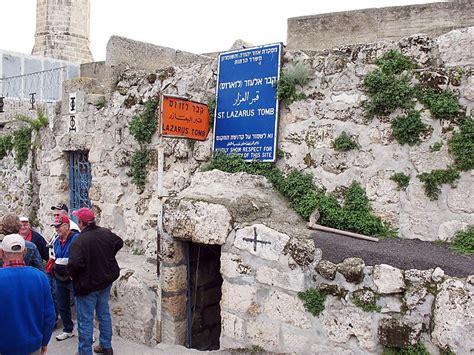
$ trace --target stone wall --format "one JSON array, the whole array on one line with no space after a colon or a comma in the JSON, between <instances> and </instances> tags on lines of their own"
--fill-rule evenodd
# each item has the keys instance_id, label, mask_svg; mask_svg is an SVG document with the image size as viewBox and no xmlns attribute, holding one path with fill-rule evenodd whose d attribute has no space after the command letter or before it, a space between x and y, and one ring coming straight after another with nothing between
<instances>
[{"instance_id":1,"label":"stone wall","mask_svg":"<svg viewBox=\"0 0 474 355\"><path fill-rule=\"evenodd\" d=\"M224 349L248 349L258 346L268 352L308 354L380 354L385 347L404 348L422 342L431 354L448 349L458 354L466 354L474 350L474 342L464 334L474 332L474 275L463 279L449 277L439 268L427 270L401 270L386 264L367 266L360 258L349 258L338 264L328 261L314 243L300 218L291 210L279 203L280 197L264 178L241 174L229 174L215 170L208 172L195 174L189 187L165 203L164 224L166 233L176 239L166 241L164 251L174 250L173 255L165 253L163 274L170 280L182 280L187 271L180 266L182 255L177 250L183 250L180 240L209 244L222 245L221 262L222 286L220 347ZM322 303L324 310L317 316L308 312L298 294L312 288L328 296ZM172 308L173 312L182 311L184 307L175 301ZM183 328L180 335L171 340L179 343L186 333ZM207 224L202 223L202 216L213 216ZM255 236L260 241L257 246L251 242ZM244 205L250 208L237 208Z\"/></svg>"},{"instance_id":2,"label":"stone wall","mask_svg":"<svg viewBox=\"0 0 474 355\"><path fill-rule=\"evenodd\" d=\"M215 94L217 64L215 58L202 57L200 61L165 68L122 71L116 78L112 91L108 92L95 78L80 78L66 83L63 98L70 92L77 92L78 133L67 133L68 113L67 99L62 100L60 113L51 118L51 128L40 130L41 140L36 156L37 166L40 230L49 237L50 207L60 201L69 202L68 156L71 151L88 151L93 170L90 197L100 225L110 228L125 239L125 254L137 255L122 265L121 277L114 285L114 317L115 331L128 338L150 343L157 341L184 343L186 325L182 307L186 280L182 241L222 245L221 272L223 276L221 346L232 347L259 345L268 350L322 352L335 348L342 352L375 352L392 342L378 335L387 333L385 324L411 327L409 343L421 338L431 348L448 346L456 352L471 351L473 343L458 340L472 325L472 278L459 280L443 276L440 270L405 272L385 266L368 267L356 259L361 282L348 281L344 275L345 264L328 267L336 270L334 282L327 279L328 271L318 267L322 259L300 217L286 207L288 202L274 191L263 178L218 173L198 174L199 168L211 159L212 133L204 143L154 136L151 145L151 162L148 167L147 183L142 193L133 185L130 174L130 158L139 146L128 131L132 117L144 111L144 102L163 93L181 96L205 103ZM397 42L345 47L323 51L289 51L285 53L286 65L298 60L311 67L311 81L301 89L309 97L280 109L279 148L285 153L277 165L284 171L296 168L312 174L317 185L338 193L356 179L366 189L375 211L399 230L400 237L449 240L457 229L474 222L472 173L464 171L456 188L445 186L438 202L432 202L425 196L420 182L413 177L406 192L400 192L388 177L395 171L411 172L413 176L434 167L445 168L452 160L445 143L452 133L430 117L428 111L422 111L423 120L434 128L419 146L407 147L393 142L388 122L381 120L365 121L363 103L366 97L361 84L364 76L375 67L374 62L388 49L397 48L417 61L420 72L449 78L448 65L463 67L459 85L448 84L459 98L467 114L473 106L473 32L471 28L455 31L441 37L413 36ZM310 287L322 287L325 282L342 289L343 296L330 296L326 302L326 310L318 319L305 312L296 294ZM23 185L28 171L17 173L10 171L3 179L2 194L14 195L7 208L17 211L26 211ZM384 312L370 313L359 311L351 301L354 292L365 287L382 296L378 302ZM356 136L361 146L357 151L338 153L331 148L331 143L343 129ZM242 239L252 237L254 232L272 243L271 248L254 249ZM434 319L430 308L434 301L435 329L429 333L423 325ZM443 150L431 154L428 146L437 141L443 141ZM12 156L2 160L6 170L12 170ZM436 296L429 293L432 282L439 291ZM165 231L161 226L164 201ZM159 280L154 274L158 265L160 269ZM403 313L410 304L414 312ZM97 105L98 100L104 100L105 106ZM399 287L393 289L392 279Z\"/></svg>"},{"instance_id":3,"label":"stone wall","mask_svg":"<svg viewBox=\"0 0 474 355\"><path fill-rule=\"evenodd\" d=\"M474 25L474 3L470 0L463 0L459 1L443 2L405 6L376 8L290 18L288 19L287 44L288 49L315 49L319 50L344 45L396 40L419 33L424 33L434 36L438 36L451 30Z\"/></svg>"},{"instance_id":4,"label":"stone wall","mask_svg":"<svg viewBox=\"0 0 474 355\"><path fill-rule=\"evenodd\" d=\"M422 184L416 176L434 169L446 169L453 161L446 144L453 132L449 122L432 119L428 110L422 110L422 120L431 127L431 133L424 137L420 145L411 146L398 144L391 135L390 119L378 118L368 122L365 115L364 103L368 98L363 89L363 80L367 73L376 68L374 61L389 49L397 49L415 60L421 77L439 77L443 83L440 87L449 89L456 93L466 115L471 114L474 107L473 86L473 49L474 28L457 30L436 38L421 35L407 38L398 42L344 47L323 51L287 51L285 55L287 62L301 62L311 68L311 80L302 90L308 99L295 102L280 112L279 147L284 153L284 158L278 162L282 169L297 168L313 175L315 184L337 193L349 186L352 180L360 182L365 189L375 211L398 228L401 238L419 238L423 240L450 240L456 231L474 222L474 209L466 206L473 206L474 188L471 172L463 172L456 188L444 185L439 199L433 202L426 196ZM332 143L344 130L358 141L361 148L347 152L338 152L332 148ZM398 191L395 183L388 178L397 171L411 176L410 183L406 191ZM449 79L450 68L457 67L464 73L459 83ZM429 146L436 142L444 144L440 152L431 152ZM402 112L395 112L390 118L398 116Z\"/></svg>"},{"instance_id":5,"label":"stone wall","mask_svg":"<svg viewBox=\"0 0 474 355\"><path fill-rule=\"evenodd\" d=\"M90 25L90 0L70 0L66 2L61 0L37 0L35 43L31 54L69 61L77 63L92 62L93 58L89 47Z\"/></svg>"}]
</instances>

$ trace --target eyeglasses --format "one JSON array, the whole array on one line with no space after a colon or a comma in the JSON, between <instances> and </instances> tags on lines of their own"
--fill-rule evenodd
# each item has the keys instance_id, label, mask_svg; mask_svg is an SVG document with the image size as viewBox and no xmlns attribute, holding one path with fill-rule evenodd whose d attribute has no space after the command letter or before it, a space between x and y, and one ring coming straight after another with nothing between
<instances>
[{"instance_id":1,"label":"eyeglasses","mask_svg":"<svg viewBox=\"0 0 474 355\"><path fill-rule=\"evenodd\" d=\"M54 226L55 229L59 229L64 223L62 223L59 225Z\"/></svg>"}]
</instances>

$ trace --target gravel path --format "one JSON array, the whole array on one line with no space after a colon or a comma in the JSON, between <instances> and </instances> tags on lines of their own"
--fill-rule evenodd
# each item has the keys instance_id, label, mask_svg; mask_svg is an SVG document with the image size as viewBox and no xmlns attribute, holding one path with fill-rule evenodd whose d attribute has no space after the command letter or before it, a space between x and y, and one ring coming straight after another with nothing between
<instances>
[{"instance_id":1,"label":"gravel path","mask_svg":"<svg viewBox=\"0 0 474 355\"><path fill-rule=\"evenodd\" d=\"M424 270L439 267L444 270L445 274L452 276L465 277L474 274L474 255L468 256L460 254L454 252L445 246L440 246L433 243L414 239L385 238L377 242L372 242L320 231L316 231L312 234L316 247L322 249L323 254L323 258L334 263L341 263L345 258L352 257L358 257L364 260L366 265L388 264L395 267L405 270L414 269Z\"/></svg>"}]
</instances>

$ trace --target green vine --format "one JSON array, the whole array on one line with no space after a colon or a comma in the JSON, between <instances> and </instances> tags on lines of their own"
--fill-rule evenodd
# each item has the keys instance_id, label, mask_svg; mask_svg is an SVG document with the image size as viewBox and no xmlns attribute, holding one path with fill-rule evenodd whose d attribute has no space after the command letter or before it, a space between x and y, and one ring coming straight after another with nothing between
<instances>
[{"instance_id":1,"label":"green vine","mask_svg":"<svg viewBox=\"0 0 474 355\"><path fill-rule=\"evenodd\" d=\"M415 91L416 96L418 100L426 106L430 111L433 117L440 119L446 119L451 120L458 116L460 110L460 106L457 100L452 92L445 90L435 90L431 88L424 87L418 86Z\"/></svg>"},{"instance_id":2,"label":"green vine","mask_svg":"<svg viewBox=\"0 0 474 355\"><path fill-rule=\"evenodd\" d=\"M298 293L298 297L303 300L305 309L313 315L318 316L325 308L324 304L327 296L323 293L313 288L306 290L308 291Z\"/></svg>"},{"instance_id":3,"label":"green vine","mask_svg":"<svg viewBox=\"0 0 474 355\"><path fill-rule=\"evenodd\" d=\"M344 203L341 207L335 194L328 194L322 189L318 189L314 186L312 176L301 172L297 170L293 170L285 177L281 171L272 163L254 162L245 162L240 155L226 155L222 153L216 153L211 162L204 170L218 169L229 173L244 172L251 174L265 176L279 192L289 199L290 205L303 219L308 220L311 215L317 208L320 214L319 224L326 226L374 236L393 236L397 233L389 227L380 217L372 214L370 204L364 190L357 182L353 182L344 193Z\"/></svg>"},{"instance_id":4,"label":"green vine","mask_svg":"<svg viewBox=\"0 0 474 355\"><path fill-rule=\"evenodd\" d=\"M441 191L440 186L444 184L451 184L452 187L455 187L455 183L460 177L459 173L456 169L452 168L446 169L437 169L432 171L428 173L426 172L417 176L424 184L424 189L427 196L432 200L437 200Z\"/></svg>"},{"instance_id":5,"label":"green vine","mask_svg":"<svg viewBox=\"0 0 474 355\"><path fill-rule=\"evenodd\" d=\"M306 98L306 94L297 92L297 86L304 86L309 82L310 78L310 69L302 63L296 63L287 67L283 70L277 86L277 98L285 104L288 105L295 101L301 100Z\"/></svg>"},{"instance_id":6,"label":"green vine","mask_svg":"<svg viewBox=\"0 0 474 355\"><path fill-rule=\"evenodd\" d=\"M443 145L441 142L437 142L435 143L431 145L430 144L429 150L430 148L430 152L435 152L440 151Z\"/></svg>"},{"instance_id":7,"label":"green vine","mask_svg":"<svg viewBox=\"0 0 474 355\"><path fill-rule=\"evenodd\" d=\"M395 118L392 122L392 134L395 139L402 145L407 144L411 146L420 143L420 135L427 130L427 126L422 122L420 116L420 112L415 110L410 110L406 116L399 116Z\"/></svg>"},{"instance_id":8,"label":"green vine","mask_svg":"<svg viewBox=\"0 0 474 355\"><path fill-rule=\"evenodd\" d=\"M448 141L449 150L453 156L455 161L455 167L461 171L466 171L474 168L474 119L471 117L466 117L461 123L459 127L459 132L455 132L452 138Z\"/></svg>"},{"instance_id":9,"label":"green vine","mask_svg":"<svg viewBox=\"0 0 474 355\"><path fill-rule=\"evenodd\" d=\"M131 162L131 168L132 182L136 185L140 192L143 192L145 187L147 175L147 167L150 161L149 151L145 149L140 149L135 151L132 157Z\"/></svg>"},{"instance_id":10,"label":"green vine","mask_svg":"<svg viewBox=\"0 0 474 355\"><path fill-rule=\"evenodd\" d=\"M332 147L337 151L347 152L347 151L359 148L359 144L351 137L344 131L343 131L340 136L336 138L332 144Z\"/></svg>"},{"instance_id":11,"label":"green vine","mask_svg":"<svg viewBox=\"0 0 474 355\"><path fill-rule=\"evenodd\" d=\"M448 90L436 89L422 85L412 86L410 82L413 76L412 69L416 67L412 60L397 51L392 50L385 53L376 63L380 68L369 73L364 80L365 88L371 99L366 103L366 115L371 118L377 115L388 115L398 109L409 110L405 116L399 116L392 120L392 136L401 144L414 145L420 143L422 134L427 132L428 128L421 120L419 111L414 109L415 98L429 109L433 118L448 120L456 122L461 111L461 107L454 93ZM453 184L459 177L459 171L466 171L474 168L474 120L467 116L460 125L460 131L454 133L452 138L448 141L449 151L453 156L455 161L454 166L444 170L436 170L418 175L424 186L427 196L432 200L436 200L439 196L441 185L447 183ZM460 84L463 72L462 67L449 70L450 78L456 85ZM436 143L429 147L431 152L439 151L443 143Z\"/></svg>"},{"instance_id":12,"label":"green vine","mask_svg":"<svg viewBox=\"0 0 474 355\"><path fill-rule=\"evenodd\" d=\"M384 349L382 355L430 355L429 351L428 351L423 343L419 342L417 344L409 346L405 348L392 348L388 347Z\"/></svg>"},{"instance_id":13,"label":"green vine","mask_svg":"<svg viewBox=\"0 0 474 355\"><path fill-rule=\"evenodd\" d=\"M130 133L139 144L140 148L132 155L130 173L132 177L132 182L137 186L139 193L143 193L146 183L146 179L148 174L147 169L150 162L150 151L147 147L151 142L157 128L157 123L156 110L158 106L158 101L155 99L149 99L145 104L145 110L141 113L134 116L131 121L129 128Z\"/></svg>"},{"instance_id":14,"label":"green vine","mask_svg":"<svg viewBox=\"0 0 474 355\"><path fill-rule=\"evenodd\" d=\"M132 118L129 128L130 133L135 139L135 140L141 144L147 143L151 143L152 138L156 131L157 127L157 122L156 111L158 104L157 100L151 99L145 103L145 108L144 112L136 115Z\"/></svg>"},{"instance_id":15,"label":"green vine","mask_svg":"<svg viewBox=\"0 0 474 355\"><path fill-rule=\"evenodd\" d=\"M17 165L18 169L21 169L28 158L31 149L31 145L32 127L24 127L17 130L13 133L13 148L15 152L15 162Z\"/></svg>"},{"instance_id":16,"label":"green vine","mask_svg":"<svg viewBox=\"0 0 474 355\"><path fill-rule=\"evenodd\" d=\"M410 179L410 176L408 176L403 173L394 173L390 178L392 181L396 182L398 186L398 190L406 190L407 186L408 187Z\"/></svg>"},{"instance_id":17,"label":"green vine","mask_svg":"<svg viewBox=\"0 0 474 355\"><path fill-rule=\"evenodd\" d=\"M0 136L0 160L7 156L9 152L13 149L13 139L12 135L2 135L4 136Z\"/></svg>"},{"instance_id":18,"label":"green vine","mask_svg":"<svg viewBox=\"0 0 474 355\"><path fill-rule=\"evenodd\" d=\"M474 254L474 225L469 225L466 231L458 231L455 235L451 243L450 248L460 253L470 255Z\"/></svg>"}]
</instances>

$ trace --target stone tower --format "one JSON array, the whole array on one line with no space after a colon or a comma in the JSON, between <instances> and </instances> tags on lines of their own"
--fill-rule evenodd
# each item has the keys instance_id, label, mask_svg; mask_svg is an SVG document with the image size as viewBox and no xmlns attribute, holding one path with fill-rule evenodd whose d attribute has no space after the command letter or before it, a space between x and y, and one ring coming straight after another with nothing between
<instances>
[{"instance_id":1,"label":"stone tower","mask_svg":"<svg viewBox=\"0 0 474 355\"><path fill-rule=\"evenodd\" d=\"M36 19L36 26L35 43L32 52L33 55L44 56L74 62L84 63L94 61L89 46L90 22L90 0L37 0Z\"/></svg>"}]
</instances>

